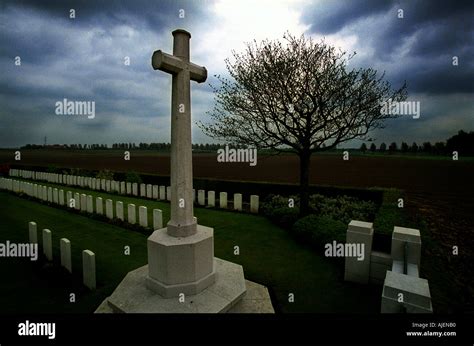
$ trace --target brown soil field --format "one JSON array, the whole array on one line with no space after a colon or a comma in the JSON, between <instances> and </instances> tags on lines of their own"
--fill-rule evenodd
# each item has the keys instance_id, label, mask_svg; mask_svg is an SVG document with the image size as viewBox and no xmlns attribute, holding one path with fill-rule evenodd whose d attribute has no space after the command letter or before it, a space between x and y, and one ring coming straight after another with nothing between
<instances>
[{"instance_id":1,"label":"brown soil field","mask_svg":"<svg viewBox=\"0 0 474 346\"><path fill-rule=\"evenodd\" d=\"M347 161L343 161L340 155L320 155L312 157L310 179L312 184L354 187L382 187L403 189L405 193L405 206L410 213L425 220L432 237L440 244L440 248L424 255L435 256L448 265L450 271L455 272L453 284L463 288L453 300L460 298L468 305L463 310L474 311L472 300L474 293L472 261L474 257L474 161L461 161L405 158L385 156L353 156ZM107 169L113 171L134 171L162 175L169 175L170 166L169 155L160 153L141 151L131 151L131 161L124 161L123 151L80 151L22 150L22 161L14 161L14 150L1 150L0 155L0 164L6 163L28 165L70 167L89 169ZM297 183L299 178L299 162L297 157L293 155L259 157L257 165L253 167L242 163L217 163L216 154L196 154L193 158L194 177L209 178L224 180L257 181L288 183ZM451 248L455 245L459 247L459 256L453 256Z\"/></svg>"}]
</instances>

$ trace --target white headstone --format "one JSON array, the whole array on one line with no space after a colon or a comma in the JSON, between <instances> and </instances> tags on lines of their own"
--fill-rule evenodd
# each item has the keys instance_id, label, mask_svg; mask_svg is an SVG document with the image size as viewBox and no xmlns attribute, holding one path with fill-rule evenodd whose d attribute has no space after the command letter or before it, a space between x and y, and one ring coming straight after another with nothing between
<instances>
[{"instance_id":1,"label":"white headstone","mask_svg":"<svg viewBox=\"0 0 474 346\"><path fill-rule=\"evenodd\" d=\"M123 221L124 221L124 217L123 202L119 201L116 201L116 214L117 218Z\"/></svg>"},{"instance_id":2,"label":"white headstone","mask_svg":"<svg viewBox=\"0 0 474 346\"><path fill-rule=\"evenodd\" d=\"M60 189L58 193L59 204L62 205L66 204L65 203L64 196L64 190Z\"/></svg>"},{"instance_id":3,"label":"white headstone","mask_svg":"<svg viewBox=\"0 0 474 346\"><path fill-rule=\"evenodd\" d=\"M74 193L75 207L76 210L80 210L81 208L81 203L80 194L78 193Z\"/></svg>"},{"instance_id":4,"label":"white headstone","mask_svg":"<svg viewBox=\"0 0 474 346\"><path fill-rule=\"evenodd\" d=\"M72 271L71 250L71 244L69 240L65 238L61 238L60 241L60 256L61 266L65 267L71 274Z\"/></svg>"},{"instance_id":5,"label":"white headstone","mask_svg":"<svg viewBox=\"0 0 474 346\"><path fill-rule=\"evenodd\" d=\"M101 197L97 197L96 200L96 213L100 215L103 215L103 199Z\"/></svg>"},{"instance_id":6,"label":"white headstone","mask_svg":"<svg viewBox=\"0 0 474 346\"><path fill-rule=\"evenodd\" d=\"M49 261L53 261L52 242L52 234L50 230L48 229L43 229L42 233L43 247L43 253Z\"/></svg>"},{"instance_id":7,"label":"white headstone","mask_svg":"<svg viewBox=\"0 0 474 346\"><path fill-rule=\"evenodd\" d=\"M136 208L135 204L128 204L128 223L133 224L137 223L136 222Z\"/></svg>"},{"instance_id":8,"label":"white headstone","mask_svg":"<svg viewBox=\"0 0 474 346\"><path fill-rule=\"evenodd\" d=\"M148 222L147 207L143 206L140 206L139 209L139 222L140 226L144 227L148 227Z\"/></svg>"},{"instance_id":9,"label":"white headstone","mask_svg":"<svg viewBox=\"0 0 474 346\"><path fill-rule=\"evenodd\" d=\"M58 190L59 189L55 188L53 190L53 203L58 204L59 202Z\"/></svg>"},{"instance_id":10,"label":"white headstone","mask_svg":"<svg viewBox=\"0 0 474 346\"><path fill-rule=\"evenodd\" d=\"M164 186L159 186L159 199L161 200L165 200L166 198L166 187Z\"/></svg>"},{"instance_id":11,"label":"white headstone","mask_svg":"<svg viewBox=\"0 0 474 346\"><path fill-rule=\"evenodd\" d=\"M96 289L96 270L95 255L92 251L88 250L84 250L82 254L83 268L83 282L85 286L92 290Z\"/></svg>"},{"instance_id":12,"label":"white headstone","mask_svg":"<svg viewBox=\"0 0 474 346\"><path fill-rule=\"evenodd\" d=\"M80 199L81 211L87 211L87 195L85 194L81 194Z\"/></svg>"},{"instance_id":13,"label":"white headstone","mask_svg":"<svg viewBox=\"0 0 474 346\"><path fill-rule=\"evenodd\" d=\"M163 227L163 222L162 211L158 209L153 209L153 226L154 230L162 229Z\"/></svg>"},{"instance_id":14,"label":"white headstone","mask_svg":"<svg viewBox=\"0 0 474 346\"><path fill-rule=\"evenodd\" d=\"M250 198L250 212L253 213L258 213L259 209L259 196L257 195L251 195Z\"/></svg>"},{"instance_id":15,"label":"white headstone","mask_svg":"<svg viewBox=\"0 0 474 346\"><path fill-rule=\"evenodd\" d=\"M213 207L215 207L215 191L208 191L208 206Z\"/></svg>"},{"instance_id":16,"label":"white headstone","mask_svg":"<svg viewBox=\"0 0 474 346\"><path fill-rule=\"evenodd\" d=\"M227 207L227 192L220 192L219 199L219 204L220 208L222 208L226 209Z\"/></svg>"},{"instance_id":17,"label":"white headstone","mask_svg":"<svg viewBox=\"0 0 474 346\"><path fill-rule=\"evenodd\" d=\"M106 202L106 214L107 218L112 219L113 219L113 201L111 199L107 199Z\"/></svg>"},{"instance_id":18,"label":"white headstone","mask_svg":"<svg viewBox=\"0 0 474 346\"><path fill-rule=\"evenodd\" d=\"M198 204L202 206L206 205L205 204L205 190L198 190Z\"/></svg>"},{"instance_id":19,"label":"white headstone","mask_svg":"<svg viewBox=\"0 0 474 346\"><path fill-rule=\"evenodd\" d=\"M132 192L134 196L137 196L138 194L138 185L137 183L133 183L132 186Z\"/></svg>"},{"instance_id":20,"label":"white headstone","mask_svg":"<svg viewBox=\"0 0 474 346\"><path fill-rule=\"evenodd\" d=\"M38 243L37 228L37 224L34 222L29 222L29 242L32 243L36 244Z\"/></svg>"},{"instance_id":21,"label":"white headstone","mask_svg":"<svg viewBox=\"0 0 474 346\"><path fill-rule=\"evenodd\" d=\"M234 210L241 211L242 211L242 194L238 193L235 193L234 196Z\"/></svg>"}]
</instances>

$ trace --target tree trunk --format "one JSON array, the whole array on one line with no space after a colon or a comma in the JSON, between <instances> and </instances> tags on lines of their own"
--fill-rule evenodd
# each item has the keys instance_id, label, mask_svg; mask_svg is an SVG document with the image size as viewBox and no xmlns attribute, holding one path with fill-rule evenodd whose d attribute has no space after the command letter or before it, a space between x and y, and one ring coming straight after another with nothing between
<instances>
[{"instance_id":1,"label":"tree trunk","mask_svg":"<svg viewBox=\"0 0 474 346\"><path fill-rule=\"evenodd\" d=\"M311 151L304 151L299 154L300 162L300 217L308 215L309 211L309 175L310 167Z\"/></svg>"}]
</instances>

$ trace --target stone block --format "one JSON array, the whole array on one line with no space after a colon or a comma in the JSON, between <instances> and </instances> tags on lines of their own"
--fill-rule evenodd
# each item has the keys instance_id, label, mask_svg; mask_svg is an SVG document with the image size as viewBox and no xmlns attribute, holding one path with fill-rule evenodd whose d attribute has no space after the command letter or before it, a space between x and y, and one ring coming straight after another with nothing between
<instances>
[{"instance_id":1,"label":"stone block","mask_svg":"<svg viewBox=\"0 0 474 346\"><path fill-rule=\"evenodd\" d=\"M148 238L148 263L149 275L147 279L147 287L165 298L176 297L181 293L188 295L196 295L215 281L214 260L213 228L197 225L198 230L194 235L181 238L170 236L165 228L157 230Z\"/></svg>"},{"instance_id":2,"label":"stone block","mask_svg":"<svg viewBox=\"0 0 474 346\"><path fill-rule=\"evenodd\" d=\"M387 271L382 294L381 313L395 313L402 312L404 307L407 312L418 313L422 312L429 313L433 312L432 307L431 298L428 281L424 279L391 271Z\"/></svg>"},{"instance_id":3,"label":"stone block","mask_svg":"<svg viewBox=\"0 0 474 346\"><path fill-rule=\"evenodd\" d=\"M159 186L159 199L161 200L165 200L166 198L166 187L164 186Z\"/></svg>"},{"instance_id":4,"label":"stone block","mask_svg":"<svg viewBox=\"0 0 474 346\"><path fill-rule=\"evenodd\" d=\"M86 206L87 204L86 210L87 212L92 214L94 212L93 203L93 196L91 195L87 195L86 200Z\"/></svg>"},{"instance_id":5,"label":"stone block","mask_svg":"<svg viewBox=\"0 0 474 346\"><path fill-rule=\"evenodd\" d=\"M147 184L146 187L146 197L150 199L153 197L152 186L151 184Z\"/></svg>"},{"instance_id":6,"label":"stone block","mask_svg":"<svg viewBox=\"0 0 474 346\"><path fill-rule=\"evenodd\" d=\"M152 198L156 200L158 199L158 185L153 185L152 190L153 190L152 194Z\"/></svg>"},{"instance_id":7,"label":"stone block","mask_svg":"<svg viewBox=\"0 0 474 346\"><path fill-rule=\"evenodd\" d=\"M420 266L421 252L421 238L419 230L395 226L392 234L391 253L393 260L404 261L405 248L405 244L407 244L407 262L415 264Z\"/></svg>"},{"instance_id":8,"label":"stone block","mask_svg":"<svg viewBox=\"0 0 474 346\"><path fill-rule=\"evenodd\" d=\"M363 253L364 251L364 258L362 261L355 257L345 257L345 271L344 280L349 281L367 284L369 283L370 273L370 267L373 236L373 224L366 222L353 220L349 223L346 235L346 244L364 244Z\"/></svg>"}]
</instances>

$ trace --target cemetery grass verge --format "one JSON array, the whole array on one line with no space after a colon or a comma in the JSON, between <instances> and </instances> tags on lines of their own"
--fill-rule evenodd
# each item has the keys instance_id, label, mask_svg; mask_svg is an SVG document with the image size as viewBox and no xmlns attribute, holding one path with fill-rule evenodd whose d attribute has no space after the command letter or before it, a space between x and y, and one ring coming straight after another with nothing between
<instances>
[{"instance_id":1,"label":"cemetery grass verge","mask_svg":"<svg viewBox=\"0 0 474 346\"><path fill-rule=\"evenodd\" d=\"M34 201L18 197L11 193L0 192L0 199L3 207L0 216L4 220L0 227L0 241L27 242L29 221L37 221L39 234L44 227L52 230L54 258L59 260L59 239L63 237L70 239L72 246L73 278L69 280L51 280L51 275L37 268L28 260L1 259L2 272L11 279L0 286L1 312L92 312L115 288L127 272L146 264L146 234L136 232L90 218L85 214L77 214ZM199 223L215 228L215 256L243 265L246 278L267 286L271 293L275 310L281 312L313 312L322 313L339 312L378 313L380 306L380 287L352 284L343 281L343 267L336 261L328 259L316 253L312 249L294 241L286 231L273 225L265 217L204 208L195 208ZM98 289L92 293L81 286L81 252L84 248L96 252ZM133 198L128 201L122 196L99 193L103 197L146 206L150 209L159 208L163 210L164 221L169 219L169 203ZM78 292L76 303L68 303L70 291ZM124 245L132 247L130 256L124 256ZM63 189L94 194L95 191L72 189L63 187ZM288 303L288 296L292 292L295 297L294 303ZM240 255L234 255L235 246L239 247Z\"/></svg>"}]
</instances>

